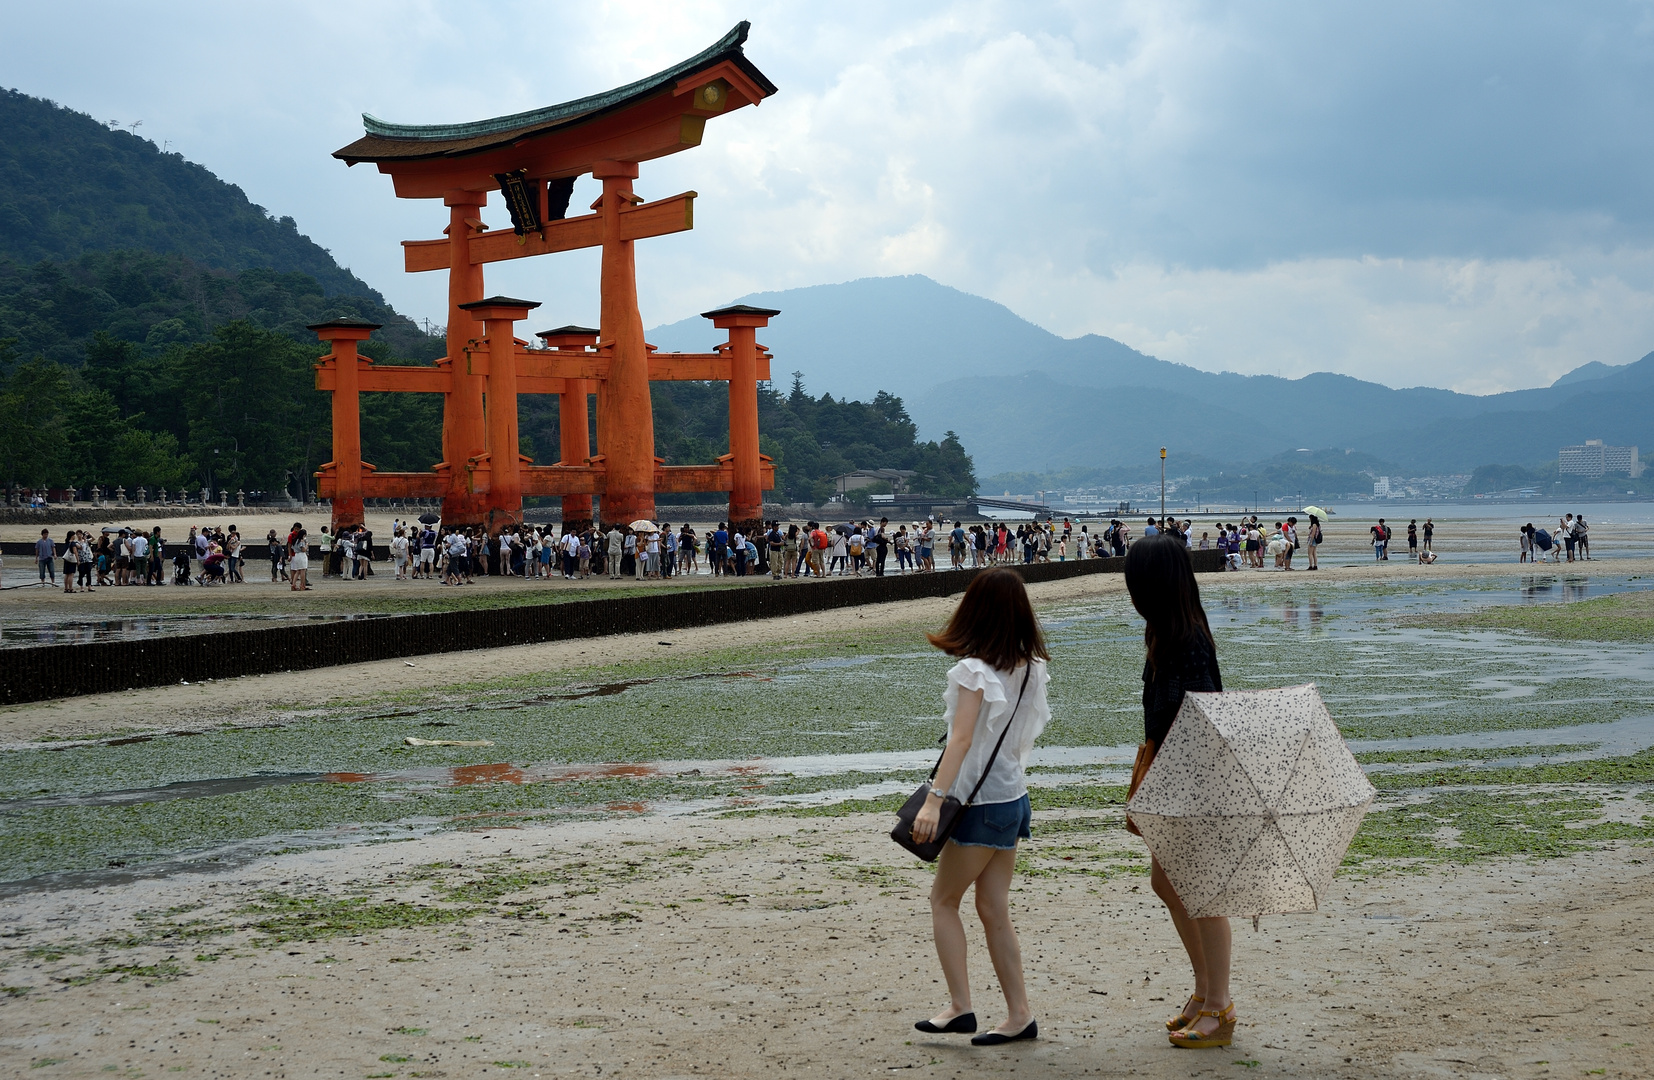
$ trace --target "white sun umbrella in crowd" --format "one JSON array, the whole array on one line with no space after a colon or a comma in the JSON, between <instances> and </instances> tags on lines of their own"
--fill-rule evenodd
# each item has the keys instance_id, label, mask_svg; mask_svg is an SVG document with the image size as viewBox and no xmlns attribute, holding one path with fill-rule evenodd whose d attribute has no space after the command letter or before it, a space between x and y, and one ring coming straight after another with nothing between
<instances>
[{"instance_id":1,"label":"white sun umbrella in crowd","mask_svg":"<svg viewBox=\"0 0 1654 1080\"><path fill-rule=\"evenodd\" d=\"M1324 521L1330 518L1332 511L1315 505L1311 505L1303 508L1300 512L1305 515L1313 515Z\"/></svg>"},{"instance_id":2,"label":"white sun umbrella in crowd","mask_svg":"<svg viewBox=\"0 0 1654 1080\"><path fill-rule=\"evenodd\" d=\"M652 521L645 519L639 519L630 523L629 528L636 533L651 533L659 531L657 525Z\"/></svg>"},{"instance_id":3,"label":"white sun umbrella in crowd","mask_svg":"<svg viewBox=\"0 0 1654 1080\"><path fill-rule=\"evenodd\" d=\"M1313 685L1254 691L1188 694L1168 735L1127 809L1192 917L1254 917L1265 914L1315 911L1376 793L1344 741Z\"/></svg>"}]
</instances>

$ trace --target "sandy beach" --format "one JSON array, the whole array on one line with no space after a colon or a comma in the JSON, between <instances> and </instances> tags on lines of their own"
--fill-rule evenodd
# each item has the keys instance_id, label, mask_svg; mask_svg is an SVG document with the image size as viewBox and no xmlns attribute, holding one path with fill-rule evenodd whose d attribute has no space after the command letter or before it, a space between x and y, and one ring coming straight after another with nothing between
<instances>
[{"instance_id":1,"label":"sandy beach","mask_svg":"<svg viewBox=\"0 0 1654 1080\"><path fill-rule=\"evenodd\" d=\"M1635 851L1340 882L1322 912L1236 924L1235 993L1242 1023L1233 1048L1187 1052L1168 1047L1160 1024L1189 990L1174 931L1143 876L1021 876L1012 897L1041 1038L1035 1044L983 1051L960 1037L922 1036L910 1026L944 1002L928 937L927 870L888 841L883 814L833 819L642 819L453 833L413 843L284 856L232 875L193 874L70 895L46 894L7 902L0 931L34 955L4 972L10 996L0 1000L0 1061L8 1075L471 1076L769 1077L972 1076L1646 1076L1654 1067L1654 1045L1637 1035L1654 971L1637 929L1654 916L1654 864ZM1111 819L1040 813L1028 856L1135 842ZM1004 1010L976 927L971 961L979 1013L991 1025ZM341 903L366 926L376 917L391 928L358 934L308 930ZM316 909L259 928L250 904L276 910L275 897ZM416 925L422 912L471 908L464 920ZM1064 821L1096 830L1038 839ZM494 881L474 897L464 885Z\"/></svg>"},{"instance_id":2,"label":"sandy beach","mask_svg":"<svg viewBox=\"0 0 1654 1080\"><path fill-rule=\"evenodd\" d=\"M1347 870L1320 912L1236 925L1236 995L1242 1024L1234 1048L1201 1052L1169 1048L1160 1025L1189 990L1173 928L1148 888L1142 843L1121 829L1118 806L1039 809L1012 899L1042 1039L997 1052L911 1030L943 1000L929 937L927 869L889 842L887 813L741 813L734 798L720 811L687 813L617 804L518 824L496 813L473 827L353 843L349 826L337 829L333 845L154 876L111 877L94 887L19 892L0 903L0 1070L15 1076L161 1075L394 1077L508 1075L652 1077L1129 1075L1390 1076L1642 1076L1654 1071L1654 1043L1636 1036L1654 973L1637 929L1654 917L1654 861L1640 841L1615 841L1584 855ZM279 724L341 698L468 687L484 672L579 672L598 662L812 641L850 621L917 632L941 624L954 601L937 599L717 628L453 654L25 705L0 712L0 740L14 748L118 732ZM1440 580L1445 568L1395 562L1328 567L1317 580L1358 586ZM1121 594L1123 581L1112 574L1032 587L1040 610ZM976 1008L990 1026L1004 1008L973 927ZM1263 572L1205 577L1212 593L1270 587L1307 575ZM1516 581L1533 572L1512 564L1451 567L1454 579ZM1654 560L1615 559L1613 574L1654 574Z\"/></svg>"}]
</instances>

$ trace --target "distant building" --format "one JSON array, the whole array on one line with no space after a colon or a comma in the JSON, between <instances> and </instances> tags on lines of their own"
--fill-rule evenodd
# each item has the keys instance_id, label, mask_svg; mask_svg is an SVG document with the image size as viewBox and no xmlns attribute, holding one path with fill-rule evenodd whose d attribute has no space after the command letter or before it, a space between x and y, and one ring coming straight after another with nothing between
<instances>
[{"instance_id":1,"label":"distant building","mask_svg":"<svg viewBox=\"0 0 1654 1080\"><path fill-rule=\"evenodd\" d=\"M1636 446L1625 447L1604 445L1603 440L1589 440L1583 445L1562 447L1559 452L1559 474L1597 478L1609 473L1625 474L1633 478L1639 477L1644 469Z\"/></svg>"},{"instance_id":2,"label":"distant building","mask_svg":"<svg viewBox=\"0 0 1654 1080\"><path fill-rule=\"evenodd\" d=\"M1386 497L1391 494L1390 476L1381 476L1376 479L1373 485L1373 495L1376 497Z\"/></svg>"},{"instance_id":3,"label":"distant building","mask_svg":"<svg viewBox=\"0 0 1654 1080\"><path fill-rule=\"evenodd\" d=\"M893 493L901 494L909 480L918 474L912 470L882 469L856 470L833 478L839 499L854 491L879 484L889 484Z\"/></svg>"}]
</instances>

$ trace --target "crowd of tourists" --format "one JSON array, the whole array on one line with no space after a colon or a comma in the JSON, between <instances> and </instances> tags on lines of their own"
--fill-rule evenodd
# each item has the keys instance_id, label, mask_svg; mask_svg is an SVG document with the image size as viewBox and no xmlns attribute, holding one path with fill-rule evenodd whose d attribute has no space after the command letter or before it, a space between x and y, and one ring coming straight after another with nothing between
<instances>
[{"instance_id":1,"label":"crowd of tourists","mask_svg":"<svg viewBox=\"0 0 1654 1080\"><path fill-rule=\"evenodd\" d=\"M147 532L136 528L105 529L95 536L90 530L68 529L61 544L54 542L45 528L34 546L39 580L56 585L56 561L61 555L64 592L86 592L98 587L215 584L244 581L243 568L247 550L236 526L191 528L186 539L173 545L164 539L159 524Z\"/></svg>"},{"instance_id":2,"label":"crowd of tourists","mask_svg":"<svg viewBox=\"0 0 1654 1080\"><path fill-rule=\"evenodd\" d=\"M433 581L458 587L484 577L579 581L595 578L646 581L694 574L782 579L903 575L1007 565L1124 556L1134 538L1132 527L1117 518L1098 529L1066 519L1016 523L921 520L894 524L882 517L829 524L813 520L800 524L771 520L748 532L726 521L702 532L687 523L588 524L573 529L525 523L491 535L481 526L444 526L439 522L393 521L388 543L381 543L365 524L311 535L299 521L284 530L270 528L262 542L244 540L237 525L193 527L176 543L163 537L162 527L106 529L99 535L71 528L59 544L43 529L35 548L40 582L56 584L56 560L61 556L66 592L125 585L224 585L244 582L247 559L269 558L270 582L285 582L295 591L310 589L309 558L315 551L324 577L361 582L387 573L396 581ZM1262 566L1266 553L1291 570L1291 549L1298 545L1297 518L1289 518L1267 537L1255 516L1239 525L1220 525L1216 542L1204 531L1196 544L1190 520L1147 517L1140 536L1175 535L1190 548L1218 547L1229 553L1228 567ZM1311 517L1309 567L1314 569L1320 526Z\"/></svg>"}]
</instances>

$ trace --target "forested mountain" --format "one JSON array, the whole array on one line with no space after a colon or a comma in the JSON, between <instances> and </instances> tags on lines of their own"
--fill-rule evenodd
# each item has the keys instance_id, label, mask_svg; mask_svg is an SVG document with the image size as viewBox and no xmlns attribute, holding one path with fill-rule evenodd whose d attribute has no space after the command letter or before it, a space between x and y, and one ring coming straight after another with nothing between
<instances>
[{"instance_id":1,"label":"forested mountain","mask_svg":"<svg viewBox=\"0 0 1654 1080\"><path fill-rule=\"evenodd\" d=\"M768 498L786 502L824 502L835 492L834 477L859 469L904 469L917 473L910 490L945 496L964 497L976 493L972 460L951 431L939 440L921 442L900 398L880 392L871 402L836 400L828 393L816 398L807 393L802 378L796 375L787 393L761 385L758 396L761 450L776 462L776 489ZM693 382L656 382L651 386L657 455L672 465L710 462L728 451L728 384ZM525 450L544 463L558 459L559 431L557 401L524 397L522 421ZM693 494L659 500L702 503L717 496ZM862 493L881 491L875 486Z\"/></svg>"},{"instance_id":2,"label":"forested mountain","mask_svg":"<svg viewBox=\"0 0 1654 1080\"><path fill-rule=\"evenodd\" d=\"M93 336L101 332L153 352L208 340L217 327L239 319L309 344L317 340L304 326L347 314L384 325L374 336L391 354L411 360L434 360L445 352L443 339L429 335L374 295L327 295L315 278L303 273L256 269L232 272L211 269L185 257L138 251L88 253L68 262L51 260L25 266L0 255L0 339L11 339L16 352L26 357L41 356L78 367Z\"/></svg>"},{"instance_id":3,"label":"forested mountain","mask_svg":"<svg viewBox=\"0 0 1654 1080\"><path fill-rule=\"evenodd\" d=\"M383 297L336 263L331 254L300 232L292 216L275 217L249 200L242 190L176 153L165 153L150 141L54 103L13 90L0 90L0 253L22 263L73 260L88 252L130 249L182 255L202 265L223 270L265 269L308 274L329 294L359 295L383 304Z\"/></svg>"},{"instance_id":4,"label":"forested mountain","mask_svg":"<svg viewBox=\"0 0 1654 1080\"><path fill-rule=\"evenodd\" d=\"M381 362L428 363L445 352L445 340L425 333L298 231L291 217L276 219L212 173L133 134L16 91L0 91L0 414L13 423L0 448L0 483L62 487L110 486L305 492L331 451L330 402L314 388L313 362L324 350L304 325L347 314L384 324L362 351ZM762 448L776 459L781 498L826 497L834 475L859 468L913 468L926 488L944 494L969 494L974 486L970 460L952 436L921 444L900 399L881 392L865 402L810 396L796 385L791 394L761 391ZM424 470L440 459L441 400L434 394L364 394L361 407L364 458L384 470ZM658 454L674 464L708 463L727 450L727 388L722 384L661 384L653 386ZM525 395L521 402L524 450L546 463L559 457L556 400Z\"/></svg>"}]
</instances>

